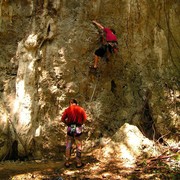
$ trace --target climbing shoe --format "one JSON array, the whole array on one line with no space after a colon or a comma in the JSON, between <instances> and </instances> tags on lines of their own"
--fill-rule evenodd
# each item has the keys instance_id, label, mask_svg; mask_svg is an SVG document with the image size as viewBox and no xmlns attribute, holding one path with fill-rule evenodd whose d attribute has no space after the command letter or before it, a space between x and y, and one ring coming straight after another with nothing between
<instances>
[{"instance_id":1,"label":"climbing shoe","mask_svg":"<svg viewBox=\"0 0 180 180\"><path fill-rule=\"evenodd\" d=\"M97 67L91 66L89 66L90 69L97 70Z\"/></svg>"}]
</instances>

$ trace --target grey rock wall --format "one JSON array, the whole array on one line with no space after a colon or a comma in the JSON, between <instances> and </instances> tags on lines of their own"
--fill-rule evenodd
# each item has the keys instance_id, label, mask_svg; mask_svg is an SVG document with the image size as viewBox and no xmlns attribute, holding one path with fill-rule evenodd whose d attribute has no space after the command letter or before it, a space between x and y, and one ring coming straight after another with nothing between
<instances>
[{"instance_id":1,"label":"grey rock wall","mask_svg":"<svg viewBox=\"0 0 180 180\"><path fill-rule=\"evenodd\" d=\"M0 159L4 159L27 156L32 158L53 157L57 158L62 156L65 132L65 127L60 121L63 110L68 106L68 102L71 97L75 97L86 110L88 115L88 121L86 125L84 134L88 139L89 151L93 146L94 142L98 143L98 139L104 137L110 137L115 134L124 123L130 123L137 126L147 138L169 142L178 141L179 119L179 58L180 28L179 24L180 2L175 0L170 1L164 0L130 0L94 0L90 1L82 0L56 0L34 1L30 0L22 1L1 0L0 9L0 92L1 99L0 104ZM119 41L119 50L118 54L113 55L108 63L102 60L99 63L99 70L96 75L89 73L89 65L93 64L94 50L100 45L98 29L91 22L95 19L107 27L113 27L116 31Z\"/></svg>"}]
</instances>

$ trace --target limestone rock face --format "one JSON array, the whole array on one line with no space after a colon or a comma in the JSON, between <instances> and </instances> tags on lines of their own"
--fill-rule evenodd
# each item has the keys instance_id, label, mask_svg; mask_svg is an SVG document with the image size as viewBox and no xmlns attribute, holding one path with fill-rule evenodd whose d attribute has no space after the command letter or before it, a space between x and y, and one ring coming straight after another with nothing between
<instances>
[{"instance_id":1,"label":"limestone rock face","mask_svg":"<svg viewBox=\"0 0 180 180\"><path fill-rule=\"evenodd\" d=\"M152 140L159 140L167 142L179 141L178 132L180 127L179 114L179 81L180 53L179 49L180 39L180 28L179 24L180 2L175 0L168 1L160 0L147 1L143 0L95 0L91 1L81 0L48 0L40 1L26 0L20 1L1 0L0 5L0 110L0 159L23 157L42 158L61 157L64 150L65 127L60 121L62 112L68 105L69 99L73 97L77 99L80 105L86 109L88 116L88 121L84 128L84 136L87 137L86 147L92 148L94 143L99 142L99 138L106 137L111 138L120 128L125 123L130 123L138 127L144 136ZM111 57L109 61L99 60L99 71L95 74L89 73L89 67L93 62L95 49L100 45L98 29L91 22L95 19L106 27L115 29L118 39L119 52Z\"/></svg>"},{"instance_id":2,"label":"limestone rock face","mask_svg":"<svg viewBox=\"0 0 180 180\"><path fill-rule=\"evenodd\" d=\"M143 135L140 131L136 126L125 123L113 136L111 141L108 142L105 147L102 148L102 151L101 156L98 157L99 159L107 161L107 158L123 159L123 160L127 161L129 165L131 165L136 162L136 158L139 157L145 156L146 157L156 156L160 154L160 152L158 149L154 150L154 145L156 144L152 142L152 141L145 137Z\"/></svg>"}]
</instances>

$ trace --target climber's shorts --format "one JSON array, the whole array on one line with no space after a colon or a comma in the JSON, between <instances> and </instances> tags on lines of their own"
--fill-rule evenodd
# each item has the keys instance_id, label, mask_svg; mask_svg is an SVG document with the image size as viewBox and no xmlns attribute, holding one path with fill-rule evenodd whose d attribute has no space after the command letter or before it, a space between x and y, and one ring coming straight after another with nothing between
<instances>
[{"instance_id":1,"label":"climber's shorts","mask_svg":"<svg viewBox=\"0 0 180 180\"><path fill-rule=\"evenodd\" d=\"M99 56L100 57L104 57L108 49L110 53L112 53L112 49L110 45L108 44L105 45L103 45L95 51L95 55Z\"/></svg>"},{"instance_id":2,"label":"climber's shorts","mask_svg":"<svg viewBox=\"0 0 180 180\"><path fill-rule=\"evenodd\" d=\"M104 45L102 46L95 51L95 55L100 56L98 57L103 57L105 55L107 47L108 46Z\"/></svg>"}]
</instances>

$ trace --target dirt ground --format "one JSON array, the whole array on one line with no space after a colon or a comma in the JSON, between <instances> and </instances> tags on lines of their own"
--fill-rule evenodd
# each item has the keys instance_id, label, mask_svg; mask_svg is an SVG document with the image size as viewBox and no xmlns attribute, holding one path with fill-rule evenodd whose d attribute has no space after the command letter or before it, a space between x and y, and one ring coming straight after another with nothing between
<instances>
[{"instance_id":1,"label":"dirt ground","mask_svg":"<svg viewBox=\"0 0 180 180\"><path fill-rule=\"evenodd\" d=\"M72 159L72 165L68 168L64 168L64 159L58 160L45 160L23 161L5 161L0 163L0 180L85 180L92 179L97 180L101 179L116 180L123 180L150 179L154 179L158 180L171 179L176 180L180 179L180 173L176 170L171 170L162 164L157 166L157 162L145 166L141 164L142 165L136 165L127 167L124 162L113 159L105 161L100 161L95 158L92 154L87 154L83 156L84 167L80 168L76 168L75 159Z\"/></svg>"}]
</instances>

